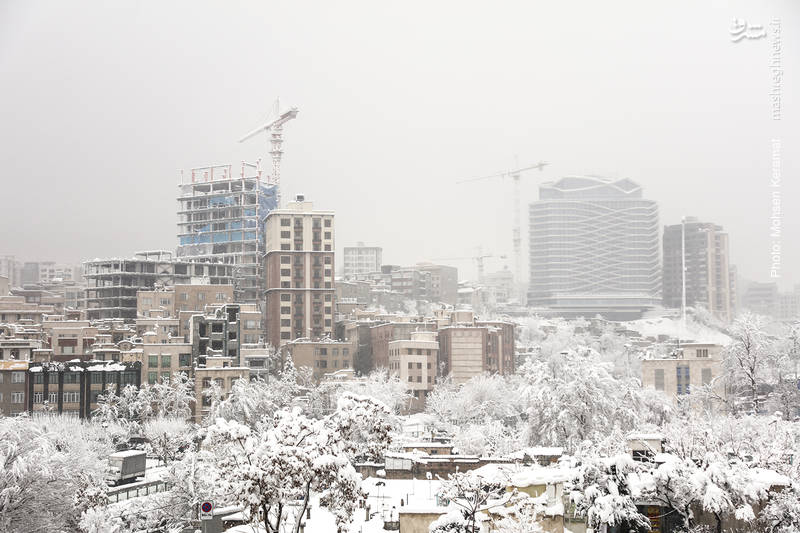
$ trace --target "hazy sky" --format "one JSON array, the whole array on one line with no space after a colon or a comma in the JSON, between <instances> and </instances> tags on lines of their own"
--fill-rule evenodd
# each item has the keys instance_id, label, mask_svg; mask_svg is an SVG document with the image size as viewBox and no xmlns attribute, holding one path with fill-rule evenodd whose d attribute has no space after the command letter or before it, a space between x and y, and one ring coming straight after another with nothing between
<instances>
[{"instance_id":1,"label":"hazy sky","mask_svg":"<svg viewBox=\"0 0 800 533\"><path fill-rule=\"evenodd\" d=\"M21 260L77 261L102 256L128 256L140 249L175 249L177 169L268 157L266 136L239 145L236 140L265 120L276 96L300 109L299 117L285 127L284 199L303 191L319 208L337 211L337 249L362 241L383 246L385 262L409 264L422 260L472 255L478 247L510 258L486 263L489 271L511 262L512 188L507 180L455 186L457 179L487 174L544 159L552 163L543 173L528 173L523 191L523 222L539 182L573 173L629 177L643 186L646 197L659 201L662 223L676 223L686 214L723 225L730 233L732 260L746 278L769 280L772 138L782 139L782 286L800 283L800 123L798 75L800 52L800 2L699 2L523 2L91 2L0 1L0 161L2 193L0 254L14 254ZM735 17L753 26L781 19L782 120L771 120L771 37L733 42L729 30ZM453 263L472 275L471 262Z\"/></svg>"}]
</instances>

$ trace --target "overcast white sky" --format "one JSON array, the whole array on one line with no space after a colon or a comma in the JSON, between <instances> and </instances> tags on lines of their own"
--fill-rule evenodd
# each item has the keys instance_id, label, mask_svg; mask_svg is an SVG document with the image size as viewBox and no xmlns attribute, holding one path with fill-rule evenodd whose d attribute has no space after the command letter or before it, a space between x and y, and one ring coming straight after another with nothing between
<instances>
[{"instance_id":1,"label":"overcast white sky","mask_svg":"<svg viewBox=\"0 0 800 533\"><path fill-rule=\"evenodd\" d=\"M285 127L284 198L303 191L319 208L337 211L337 248L360 241L384 246L384 262L410 264L421 260L472 255L476 248L511 256L511 183L499 181L457 186L455 180L498 171L543 159L552 163L544 172L528 174L522 205L536 199L536 183L564 175L589 173L630 178L642 184L646 197L659 201L663 223L676 223L686 214L723 225L730 233L733 261L747 279L769 280L771 138L783 139L783 288L800 282L800 222L798 74L800 51L800 2L635 2L198 2L0 1L0 161L2 193L0 254L15 254L21 260L77 261L111 255L129 256L138 249L175 249L177 169L268 157L265 136L239 145L236 140L265 119L275 97L300 108L299 117ZM754 25L782 20L782 121L771 120L770 37L733 43L729 31L734 16ZM470 263L454 263L471 274Z\"/></svg>"}]
</instances>

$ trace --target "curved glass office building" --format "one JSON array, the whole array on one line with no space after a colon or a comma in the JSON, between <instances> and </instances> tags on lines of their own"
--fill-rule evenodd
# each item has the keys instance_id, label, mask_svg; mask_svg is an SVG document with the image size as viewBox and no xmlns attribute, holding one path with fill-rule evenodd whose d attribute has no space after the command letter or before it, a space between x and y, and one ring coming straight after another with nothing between
<instances>
[{"instance_id":1,"label":"curved glass office building","mask_svg":"<svg viewBox=\"0 0 800 533\"><path fill-rule=\"evenodd\" d=\"M608 318L624 319L637 317L660 302L661 283L658 206L656 202L642 198L641 186L628 179L614 179L592 176L571 176L540 185L540 199L530 205L530 282L528 298L529 306L546 308L554 314L591 317L599 314Z\"/></svg>"}]
</instances>

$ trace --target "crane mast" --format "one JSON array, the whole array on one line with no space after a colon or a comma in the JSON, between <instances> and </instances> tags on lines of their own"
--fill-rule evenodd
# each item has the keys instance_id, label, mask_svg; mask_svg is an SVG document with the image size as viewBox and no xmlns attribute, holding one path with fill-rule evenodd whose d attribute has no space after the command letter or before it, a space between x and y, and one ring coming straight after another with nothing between
<instances>
[{"instance_id":1,"label":"crane mast","mask_svg":"<svg viewBox=\"0 0 800 533\"><path fill-rule=\"evenodd\" d=\"M457 181L458 184L496 178L504 178L509 177L513 180L514 208L514 216L512 234L512 244L514 256L514 273L517 285L521 287L524 277L522 270L522 249L521 226L521 208L520 204L521 188L521 173L535 169L542 170L549 163L541 160L539 163L529 166L505 172L502 172L476 178L466 179Z\"/></svg>"},{"instance_id":2,"label":"crane mast","mask_svg":"<svg viewBox=\"0 0 800 533\"><path fill-rule=\"evenodd\" d=\"M269 154L272 156L272 172L270 180L276 187L276 196L277 206L281 207L281 189L280 185L281 163L283 152L282 146L283 142L283 125L297 116L299 110L294 106L287 111L282 113L278 111L280 101L276 101L275 107L277 118L259 127L242 137L239 141L241 143L262 132L270 131L270 136L269 140L271 147Z\"/></svg>"}]
</instances>

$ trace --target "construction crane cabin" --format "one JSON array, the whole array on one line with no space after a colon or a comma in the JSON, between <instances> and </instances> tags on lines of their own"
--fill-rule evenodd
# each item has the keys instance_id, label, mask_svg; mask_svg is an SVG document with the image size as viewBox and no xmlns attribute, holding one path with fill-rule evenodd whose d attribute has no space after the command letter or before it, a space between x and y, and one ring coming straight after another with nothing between
<instances>
[{"instance_id":1,"label":"construction crane cabin","mask_svg":"<svg viewBox=\"0 0 800 533\"><path fill-rule=\"evenodd\" d=\"M241 143L257 135L262 132L271 132L269 141L271 146L270 153L272 157L272 174L271 181L276 187L276 198L277 208L281 207L280 168L283 151L282 149L283 137L283 125L296 117L298 113L298 107L291 107L286 112L281 113L279 109L280 105L279 100L276 100L273 116L277 117L243 136L239 141Z\"/></svg>"}]
</instances>

